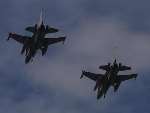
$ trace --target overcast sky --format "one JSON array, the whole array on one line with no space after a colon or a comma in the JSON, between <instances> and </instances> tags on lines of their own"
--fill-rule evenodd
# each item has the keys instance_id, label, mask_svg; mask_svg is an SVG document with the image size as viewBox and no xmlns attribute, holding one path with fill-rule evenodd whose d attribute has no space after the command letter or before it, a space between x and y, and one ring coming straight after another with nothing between
<instances>
[{"instance_id":1,"label":"overcast sky","mask_svg":"<svg viewBox=\"0 0 150 113\"><path fill-rule=\"evenodd\" d=\"M149 73L150 65L150 9L150 0L10 0L0 0L0 12L1 16L0 21L0 57L1 61L0 66L0 113L150 113L150 77ZM9 32L15 32L24 35L32 35L25 31L25 27L33 25L38 22L39 16L42 8L44 8L44 23L57 28L60 29L60 33L47 35L47 37L67 36L67 39L64 45L58 44L50 46L46 55L42 57L40 51L34 59L34 62L26 65L24 62L25 57L19 54L23 46L12 40L8 42L6 40ZM96 94L93 90L95 83L88 79L84 79L80 80L81 71L84 70L96 73L105 73L98 69L99 65L107 64L109 62L113 62L114 58L126 65L132 66L132 70L126 73L138 73L138 78L135 80L130 80L122 83L117 93L114 93L112 87L108 92L105 99L96 100Z\"/></svg>"}]
</instances>

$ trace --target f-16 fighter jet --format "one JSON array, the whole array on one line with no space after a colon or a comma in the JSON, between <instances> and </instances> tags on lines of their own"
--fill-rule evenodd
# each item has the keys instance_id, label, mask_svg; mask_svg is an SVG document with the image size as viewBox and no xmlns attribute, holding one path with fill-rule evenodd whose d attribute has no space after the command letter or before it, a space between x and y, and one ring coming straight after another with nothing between
<instances>
[{"instance_id":1,"label":"f-16 fighter jet","mask_svg":"<svg viewBox=\"0 0 150 113\"><path fill-rule=\"evenodd\" d=\"M24 36L14 33L9 33L8 40L11 38L22 44L23 44L22 51L21 49L21 53L22 55L25 51L26 53L25 63L28 63L31 59L32 58L34 57L37 51L37 50L41 50L42 54L42 56L46 54L47 50L49 45L60 42L61 42L65 43L64 42L66 38L66 37L50 38L45 38L45 35L49 33L54 33L58 32L58 30L54 28L50 27L47 25L45 26L43 22L42 16L42 12L41 11L40 20L37 25L36 23L35 26L27 27L26 30L33 33L34 34L30 37L31 36Z\"/></svg>"},{"instance_id":2,"label":"f-16 fighter jet","mask_svg":"<svg viewBox=\"0 0 150 113\"><path fill-rule=\"evenodd\" d=\"M113 86L114 87L114 91L115 93L118 89L120 85L123 81L128 80L134 78L138 77L137 76L137 74L121 75L118 74L119 71L131 70L131 67L125 66L120 63L118 64L116 61L116 60L112 63L114 64L108 63L108 65L104 65L99 67L99 68L104 70L106 71L105 74L97 74L89 72L83 71L82 70L82 74L80 78L83 78L81 77L85 76L95 81L96 83L95 88L94 86L94 91L98 90L97 93L97 99L98 99L103 96L105 97L106 94L110 86Z\"/></svg>"}]
</instances>

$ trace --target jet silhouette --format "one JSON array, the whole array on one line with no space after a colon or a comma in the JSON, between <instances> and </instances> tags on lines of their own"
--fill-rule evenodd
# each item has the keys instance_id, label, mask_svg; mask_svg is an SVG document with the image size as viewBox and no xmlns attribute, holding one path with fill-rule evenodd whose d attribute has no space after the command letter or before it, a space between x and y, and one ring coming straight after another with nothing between
<instances>
[{"instance_id":1,"label":"jet silhouette","mask_svg":"<svg viewBox=\"0 0 150 113\"><path fill-rule=\"evenodd\" d=\"M95 88L94 86L94 91L98 90L97 93L97 99L101 98L103 95L105 99L105 96L110 86L113 86L114 87L114 91L115 93L118 89L121 83L126 80L132 79L137 77L137 74L120 75L117 73L120 71L131 70L131 67L125 66L120 63L118 64L115 58L115 60L111 66L111 63L106 64L108 65L103 65L98 68L101 69L102 69L106 71L105 74L97 74L89 72L83 71L82 70L82 74L80 78L83 78L81 77L85 76L95 81L96 83Z\"/></svg>"},{"instance_id":2,"label":"jet silhouette","mask_svg":"<svg viewBox=\"0 0 150 113\"><path fill-rule=\"evenodd\" d=\"M58 29L53 28L48 26L48 25L45 26L43 22L42 13L42 11L40 15L40 19L37 25L36 23L35 26L28 27L24 30L26 30L33 33L34 34L30 37L31 36L24 36L14 33L9 33L8 39L6 40L9 40L11 38L20 43L23 44L22 51L21 49L21 54L23 54L26 50L26 54L25 63L28 63L35 55L37 51L37 50L41 50L42 54L42 56L46 54L47 50L49 45L54 44L59 42L63 42L64 44L64 42L66 38L66 37L50 38L45 38L46 34L50 33L54 33L58 32Z\"/></svg>"}]
</instances>

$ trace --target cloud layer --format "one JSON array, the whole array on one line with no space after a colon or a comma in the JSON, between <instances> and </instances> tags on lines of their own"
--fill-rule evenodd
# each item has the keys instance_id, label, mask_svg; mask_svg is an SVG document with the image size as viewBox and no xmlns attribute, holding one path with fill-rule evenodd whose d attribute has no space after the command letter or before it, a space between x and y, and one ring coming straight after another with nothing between
<instances>
[{"instance_id":1,"label":"cloud layer","mask_svg":"<svg viewBox=\"0 0 150 113\"><path fill-rule=\"evenodd\" d=\"M0 58L1 58L0 71L1 75L0 82L0 112L5 113L50 113L48 112L57 113L81 113L85 112L89 113L93 112L97 113L101 112L114 113L127 112L131 113L135 112L140 113L146 113L150 111L149 106L149 91L150 87L149 80L150 80L149 71L150 64L149 63L150 54L149 50L150 46L149 21L149 10L148 1L122 1L116 0L112 2L111 0L92 1L88 0L67 0L57 1L59 0L51 1L45 0L42 2L39 0L15 0L11 2L7 0L0 2L0 11L2 15L0 23L1 27L0 31L1 35L0 49L1 53ZM37 22L40 11L44 6L46 15L45 19L46 23L61 29L61 35L67 35L67 40L65 45L60 44L52 45L49 49L47 55L43 57L38 53L32 64L24 65L24 57L19 54L21 46L13 41L7 42L5 40L9 31L30 35L22 29L28 25L32 25ZM136 81L132 80L122 84L118 92L114 94L112 90L109 91L106 99L96 100L96 94L93 92L94 82L88 79L84 79L80 80L79 78L83 69L89 71L97 73L105 73L102 71L98 70L98 66L114 60L115 57L116 59L124 64L132 66L133 70L127 73L133 73L137 72L139 75Z\"/></svg>"}]
</instances>

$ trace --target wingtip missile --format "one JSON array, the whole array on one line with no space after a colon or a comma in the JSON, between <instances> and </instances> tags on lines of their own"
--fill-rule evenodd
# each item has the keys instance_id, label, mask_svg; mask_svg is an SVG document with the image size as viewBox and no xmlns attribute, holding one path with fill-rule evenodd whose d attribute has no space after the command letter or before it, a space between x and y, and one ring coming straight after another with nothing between
<instances>
[{"instance_id":1,"label":"wingtip missile","mask_svg":"<svg viewBox=\"0 0 150 113\"><path fill-rule=\"evenodd\" d=\"M13 33L10 32L8 38L6 40L8 41L11 37Z\"/></svg>"},{"instance_id":2,"label":"wingtip missile","mask_svg":"<svg viewBox=\"0 0 150 113\"><path fill-rule=\"evenodd\" d=\"M82 73L80 79L84 78L83 77L83 75L84 71L82 69Z\"/></svg>"}]
</instances>

